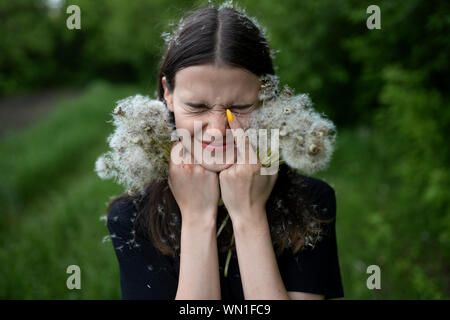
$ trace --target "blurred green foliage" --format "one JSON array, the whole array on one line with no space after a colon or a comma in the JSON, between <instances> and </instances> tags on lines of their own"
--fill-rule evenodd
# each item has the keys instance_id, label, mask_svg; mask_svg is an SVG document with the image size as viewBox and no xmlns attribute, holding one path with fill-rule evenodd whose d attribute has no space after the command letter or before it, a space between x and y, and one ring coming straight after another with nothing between
<instances>
[{"instance_id":1,"label":"blurred green foliage","mask_svg":"<svg viewBox=\"0 0 450 320\"><path fill-rule=\"evenodd\" d=\"M308 92L317 109L324 112L338 125L338 139L336 153L329 169L319 175L336 189L338 242L346 299L441 299L450 297L450 151L446 142L450 123L449 92L450 2L442 0L421 1L285 0L277 3L267 0L248 0L237 3L266 28L269 44L278 52L274 61L281 82L294 88L297 93ZM101 82L90 84L80 99L62 102L57 112L30 128L0 140L0 238L3 244L0 253L0 261L14 261L2 266L0 277L0 298L119 298L118 272L112 248L98 247L98 235L108 231L93 223L104 208L105 197L121 191L116 185L99 180L92 171L95 159L106 147L106 136L112 129L105 122L115 100L146 88L143 93L151 95L155 89L157 70L165 45L160 33L171 30L169 23L176 23L187 9L208 4L206 0L197 2L155 0L65 1L60 9L50 10L43 0L0 1L0 96L40 89L51 86L84 84L99 78L112 82L129 82L134 86L112 85ZM79 294L65 290L65 275L60 269L82 259L91 287ZM75 3L81 7L81 30L67 30L65 7ZM368 290L366 268L372 264L380 265L382 274L382 290ZM366 7L376 3L381 9L381 30L368 30ZM36 280L46 274L60 274L56 279ZM104 273L97 278L100 264Z\"/></svg>"}]
</instances>

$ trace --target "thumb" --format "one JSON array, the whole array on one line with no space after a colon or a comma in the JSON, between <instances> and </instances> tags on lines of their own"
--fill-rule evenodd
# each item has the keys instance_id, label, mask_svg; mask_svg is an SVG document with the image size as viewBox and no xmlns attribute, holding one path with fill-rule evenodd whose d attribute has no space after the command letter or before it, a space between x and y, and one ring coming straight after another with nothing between
<instances>
[{"instance_id":1,"label":"thumb","mask_svg":"<svg viewBox=\"0 0 450 320\"><path fill-rule=\"evenodd\" d=\"M232 113L229 109L226 109L228 122L232 132L237 150L238 156L238 164L247 163L246 155L248 149L249 160L252 160L251 163L256 163L258 162L257 158L256 153L250 143L247 135L240 121Z\"/></svg>"}]
</instances>

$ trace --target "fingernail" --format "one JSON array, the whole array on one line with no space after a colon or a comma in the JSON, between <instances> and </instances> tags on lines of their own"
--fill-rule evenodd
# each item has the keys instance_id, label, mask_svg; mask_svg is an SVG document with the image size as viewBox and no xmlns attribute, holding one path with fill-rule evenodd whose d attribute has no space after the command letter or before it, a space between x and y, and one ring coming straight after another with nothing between
<instances>
[{"instance_id":1,"label":"fingernail","mask_svg":"<svg viewBox=\"0 0 450 320\"><path fill-rule=\"evenodd\" d=\"M226 112L228 120L231 122L233 121L233 116L230 110L228 109L226 109Z\"/></svg>"}]
</instances>

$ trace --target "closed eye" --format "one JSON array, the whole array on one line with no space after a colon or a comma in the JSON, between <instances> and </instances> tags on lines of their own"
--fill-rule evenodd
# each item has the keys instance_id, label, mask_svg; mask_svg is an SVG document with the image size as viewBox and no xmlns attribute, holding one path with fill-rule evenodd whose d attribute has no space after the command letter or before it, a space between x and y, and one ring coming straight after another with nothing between
<instances>
[{"instance_id":1,"label":"closed eye","mask_svg":"<svg viewBox=\"0 0 450 320\"><path fill-rule=\"evenodd\" d=\"M201 103L187 103L185 104L193 108L208 108L210 107L206 105Z\"/></svg>"},{"instance_id":2,"label":"closed eye","mask_svg":"<svg viewBox=\"0 0 450 320\"><path fill-rule=\"evenodd\" d=\"M209 107L204 104L188 103L185 104L190 108L186 108L190 111L188 112L196 113L200 113L205 111L209 109Z\"/></svg>"},{"instance_id":3,"label":"closed eye","mask_svg":"<svg viewBox=\"0 0 450 320\"><path fill-rule=\"evenodd\" d=\"M185 104L193 108L200 108L204 109L206 108L210 109L211 108L210 106L203 103L191 103L189 102ZM232 109L246 109L254 105L252 104L246 104L242 105L233 105L228 108Z\"/></svg>"}]
</instances>

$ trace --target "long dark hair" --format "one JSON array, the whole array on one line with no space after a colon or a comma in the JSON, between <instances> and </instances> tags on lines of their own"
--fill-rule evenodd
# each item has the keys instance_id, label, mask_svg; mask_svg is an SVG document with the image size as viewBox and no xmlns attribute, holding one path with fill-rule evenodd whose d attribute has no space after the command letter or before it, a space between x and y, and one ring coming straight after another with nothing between
<instances>
[{"instance_id":1,"label":"long dark hair","mask_svg":"<svg viewBox=\"0 0 450 320\"><path fill-rule=\"evenodd\" d=\"M226 7L219 9L209 7L196 10L183 19L169 43L161 64L157 83L159 100L165 103L163 86L161 82L162 76L166 77L166 85L171 93L175 87L175 76L177 71L190 66L207 64L226 65L243 68L258 76L266 74L275 75L270 48L264 36L255 24L247 17L235 9ZM291 170L286 165L282 165L272 192L266 204L266 211L276 254L280 255L288 247L297 252L306 244L306 240L321 234L321 228L314 222L331 222L318 219L318 215L314 213L314 204L310 203L306 196L306 186L301 176ZM181 213L166 179L161 181L151 181L146 185L144 194L138 198L133 199L138 213L135 222L136 231L147 237L161 253L174 257L179 255L181 234ZM223 229L218 239L219 253L227 252L232 246L233 256L236 256L235 246L230 242L233 231L231 219ZM217 224L218 229L227 213L225 206L218 207ZM108 211L114 201L137 197L126 193L111 200ZM175 117L171 112L173 122Z\"/></svg>"}]
</instances>

